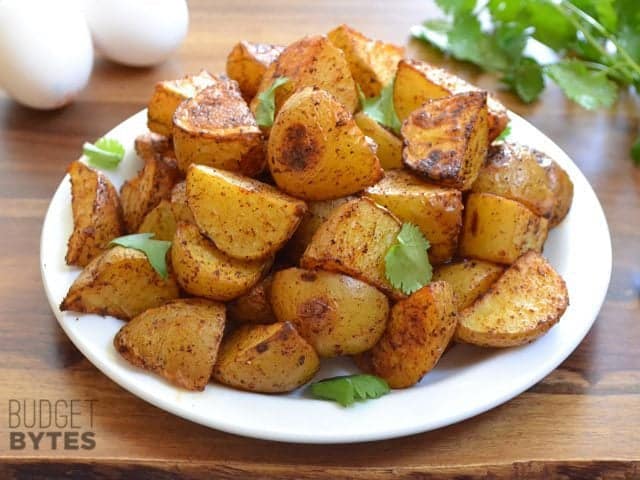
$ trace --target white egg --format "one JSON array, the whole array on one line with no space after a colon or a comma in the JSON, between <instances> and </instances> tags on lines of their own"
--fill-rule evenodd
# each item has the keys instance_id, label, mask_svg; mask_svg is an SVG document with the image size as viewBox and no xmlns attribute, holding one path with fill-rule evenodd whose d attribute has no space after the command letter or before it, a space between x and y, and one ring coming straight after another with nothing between
<instances>
[{"instance_id":1,"label":"white egg","mask_svg":"<svg viewBox=\"0 0 640 480\"><path fill-rule=\"evenodd\" d=\"M42 0L0 0L0 86L15 100L30 107L41 109L54 109L69 103L87 83L93 66L93 50L90 32L83 15L71 2L57 2Z\"/></svg>"},{"instance_id":2,"label":"white egg","mask_svg":"<svg viewBox=\"0 0 640 480\"><path fill-rule=\"evenodd\" d=\"M189 21L188 8L185 0L89 0L85 8L86 16L97 48L108 58L116 62L131 66L148 66L157 64L163 61L179 46L186 35Z\"/></svg>"}]
</instances>

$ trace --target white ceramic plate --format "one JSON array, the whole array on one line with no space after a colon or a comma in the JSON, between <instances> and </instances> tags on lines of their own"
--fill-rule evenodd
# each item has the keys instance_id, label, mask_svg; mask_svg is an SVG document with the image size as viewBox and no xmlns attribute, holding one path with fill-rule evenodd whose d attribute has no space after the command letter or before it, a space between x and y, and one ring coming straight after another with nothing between
<instances>
[{"instance_id":1,"label":"white ceramic plate","mask_svg":"<svg viewBox=\"0 0 640 480\"><path fill-rule=\"evenodd\" d=\"M69 178L63 180L52 199L44 223L41 242L41 271L46 292L52 308L61 326L74 344L101 371L124 388L158 407L195 422L224 431L257 438L304 443L341 443L387 439L430 430L452 424L486 411L518 395L552 371L576 348L594 322L606 294L611 272L611 241L603 211L590 185L572 161L547 137L518 116L512 115L512 139L547 152L567 170L575 185L575 195L572 210L562 224L550 233L544 253L567 282L571 304L562 319L548 334L530 345L502 350L486 350L457 344L419 384L409 389L394 391L378 400L360 403L346 409L334 403L310 398L303 389L287 395L271 395L246 393L210 383L203 393L191 393L174 387L156 376L131 366L119 356L112 345L112 339L124 322L114 318L61 312L58 306L80 269L65 266L66 241L73 230ZM146 130L146 110L125 121L107 134L127 146L127 154L116 173L106 172L116 187L135 174L142 164L133 151L134 138ZM350 361L342 360L325 361L317 378L356 372Z\"/></svg>"}]
</instances>

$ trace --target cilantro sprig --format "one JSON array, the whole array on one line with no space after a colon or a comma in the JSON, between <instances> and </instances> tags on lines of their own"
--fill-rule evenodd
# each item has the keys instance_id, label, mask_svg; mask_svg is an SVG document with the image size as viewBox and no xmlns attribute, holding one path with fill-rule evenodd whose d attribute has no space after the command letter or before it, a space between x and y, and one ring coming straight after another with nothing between
<instances>
[{"instance_id":1,"label":"cilantro sprig","mask_svg":"<svg viewBox=\"0 0 640 480\"><path fill-rule=\"evenodd\" d=\"M427 252L430 244L417 226L410 223L404 223L394 243L387 252L385 258L385 274L392 286L409 295L418 290L431 281L432 275L432 269Z\"/></svg>"},{"instance_id":2,"label":"cilantro sprig","mask_svg":"<svg viewBox=\"0 0 640 480\"><path fill-rule=\"evenodd\" d=\"M342 376L325 379L312 384L310 388L311 394L316 397L322 399L335 401L345 407L351 405L357 400L376 399L388 393L390 388L386 381L374 375L362 374L356 374L358 375Z\"/></svg>"},{"instance_id":3,"label":"cilantro sprig","mask_svg":"<svg viewBox=\"0 0 640 480\"><path fill-rule=\"evenodd\" d=\"M382 88L381 93L378 97L367 98L358 84L358 90L361 106L364 113L382 125L390 129L396 134L400 134L401 123L396 113L393 100L393 95L394 81Z\"/></svg>"},{"instance_id":4,"label":"cilantro sprig","mask_svg":"<svg viewBox=\"0 0 640 480\"><path fill-rule=\"evenodd\" d=\"M256 110L256 118L257 124L261 127L269 127L273 124L275 115L275 91L281 86L289 82L288 77L278 77L273 82L270 87L259 94L258 99L259 101Z\"/></svg>"},{"instance_id":5,"label":"cilantro sprig","mask_svg":"<svg viewBox=\"0 0 640 480\"><path fill-rule=\"evenodd\" d=\"M93 144L85 142L83 146L83 154L87 157L89 165L99 168L112 170L118 167L124 156L125 152L124 146L118 140L103 137L99 139Z\"/></svg>"},{"instance_id":6,"label":"cilantro sprig","mask_svg":"<svg viewBox=\"0 0 640 480\"><path fill-rule=\"evenodd\" d=\"M109 245L117 245L137 250L145 253L149 262L154 269L163 279L167 279L168 273L166 258L166 254L171 245L171 241L154 240L154 233L141 233L139 234L133 234L119 237L111 241Z\"/></svg>"},{"instance_id":7,"label":"cilantro sprig","mask_svg":"<svg viewBox=\"0 0 640 480\"><path fill-rule=\"evenodd\" d=\"M637 0L491 0L480 2L476 0L436 0L437 4L446 15L445 19L430 20L411 29L412 36L428 43L459 60L471 62L485 70L498 74L505 85L527 103L535 101L545 88L545 79L555 82L569 98L588 110L610 107L616 101L619 90L633 87L636 92L640 92L640 11ZM530 56L528 47L534 40L546 46L556 53L556 60L546 63ZM640 166L640 137L630 153L636 164Z\"/></svg>"}]
</instances>

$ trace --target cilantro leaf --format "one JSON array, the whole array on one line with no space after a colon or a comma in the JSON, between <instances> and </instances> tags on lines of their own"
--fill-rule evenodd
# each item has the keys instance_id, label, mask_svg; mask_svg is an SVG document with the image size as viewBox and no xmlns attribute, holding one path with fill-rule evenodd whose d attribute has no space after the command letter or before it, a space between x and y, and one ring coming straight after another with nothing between
<instances>
[{"instance_id":1,"label":"cilantro leaf","mask_svg":"<svg viewBox=\"0 0 640 480\"><path fill-rule=\"evenodd\" d=\"M632 147L631 151L631 155L634 162L636 166L640 166L640 137L638 137Z\"/></svg>"},{"instance_id":2,"label":"cilantro leaf","mask_svg":"<svg viewBox=\"0 0 640 480\"><path fill-rule=\"evenodd\" d=\"M289 82L288 77L278 77L273 82L269 88L259 94L258 97L259 102L256 109L256 118L257 124L261 127L269 127L274 123L275 109L275 91L281 86Z\"/></svg>"},{"instance_id":3,"label":"cilantro leaf","mask_svg":"<svg viewBox=\"0 0 640 480\"><path fill-rule=\"evenodd\" d=\"M517 65L502 78L502 81L511 87L522 100L527 103L535 101L544 89L545 86L542 67L534 60L524 56Z\"/></svg>"},{"instance_id":4,"label":"cilantro leaf","mask_svg":"<svg viewBox=\"0 0 640 480\"><path fill-rule=\"evenodd\" d=\"M547 66L546 71L547 75L562 89L567 96L585 108L590 110L600 107L608 107L612 105L616 99L617 95L617 85L606 77L606 73L602 71L589 70L584 62L573 60L563 60Z\"/></svg>"},{"instance_id":5,"label":"cilantro leaf","mask_svg":"<svg viewBox=\"0 0 640 480\"><path fill-rule=\"evenodd\" d=\"M126 153L124 147L118 140L102 137L93 144L85 142L83 146L83 153L88 159L89 165L99 168L108 169L116 169Z\"/></svg>"},{"instance_id":6,"label":"cilantro leaf","mask_svg":"<svg viewBox=\"0 0 640 480\"><path fill-rule=\"evenodd\" d=\"M507 139L510 135L512 131L512 126L510 122L506 127L501 133L495 140L496 141L503 141Z\"/></svg>"},{"instance_id":7,"label":"cilantro leaf","mask_svg":"<svg viewBox=\"0 0 640 480\"><path fill-rule=\"evenodd\" d=\"M380 96L371 98L366 97L358 84L358 90L363 111L367 115L382 125L389 128L396 134L400 134L401 123L396 113L393 101L393 96L394 80L382 88Z\"/></svg>"},{"instance_id":8,"label":"cilantro leaf","mask_svg":"<svg viewBox=\"0 0 640 480\"><path fill-rule=\"evenodd\" d=\"M313 383L310 388L312 395L318 398L335 401L345 407L351 405L357 400L376 399L388 393L390 388L386 381L374 375L362 374L357 375L341 376L326 379Z\"/></svg>"},{"instance_id":9,"label":"cilantro leaf","mask_svg":"<svg viewBox=\"0 0 640 480\"><path fill-rule=\"evenodd\" d=\"M145 253L149 262L156 272L164 279L168 279L168 273L166 261L166 254L171 245L171 241L153 240L154 233L140 233L119 237L111 241L109 245L117 245L138 250Z\"/></svg>"},{"instance_id":10,"label":"cilantro leaf","mask_svg":"<svg viewBox=\"0 0 640 480\"><path fill-rule=\"evenodd\" d=\"M393 287L399 289L404 293L408 295L418 290L431 281L432 275L432 267L429 261L427 251L431 246L418 227L410 223L404 223L397 237L396 242L387 252L385 256L385 275Z\"/></svg>"},{"instance_id":11,"label":"cilantro leaf","mask_svg":"<svg viewBox=\"0 0 640 480\"><path fill-rule=\"evenodd\" d=\"M482 30L479 19L471 14L462 14L455 18L451 29L448 34L448 49L455 58L481 64L485 69L493 71L502 71L508 68L510 64L510 60L500 48L496 41L496 37L487 35Z\"/></svg>"},{"instance_id":12,"label":"cilantro leaf","mask_svg":"<svg viewBox=\"0 0 640 480\"><path fill-rule=\"evenodd\" d=\"M475 8L476 4L476 0L436 0L436 4L446 13L450 14L471 13Z\"/></svg>"}]
</instances>

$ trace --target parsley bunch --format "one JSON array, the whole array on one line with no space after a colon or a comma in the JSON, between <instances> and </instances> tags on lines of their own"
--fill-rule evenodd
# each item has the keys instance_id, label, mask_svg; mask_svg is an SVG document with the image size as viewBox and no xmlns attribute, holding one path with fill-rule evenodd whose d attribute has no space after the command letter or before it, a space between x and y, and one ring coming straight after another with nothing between
<instances>
[{"instance_id":1,"label":"parsley bunch","mask_svg":"<svg viewBox=\"0 0 640 480\"><path fill-rule=\"evenodd\" d=\"M633 88L640 93L640 9L637 0L491 0L479 2L475 0L436 0L437 5L448 15L446 19L430 20L412 28L411 34L460 60L471 62L485 70L498 73L502 82L525 102L534 102L545 87L545 78L554 81L569 98L589 110L613 105L620 89ZM558 60L544 65L527 54L526 46L531 38L557 52ZM640 166L640 137L630 152L636 164Z\"/></svg>"}]
</instances>

